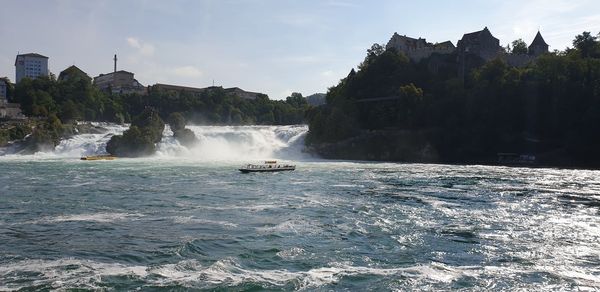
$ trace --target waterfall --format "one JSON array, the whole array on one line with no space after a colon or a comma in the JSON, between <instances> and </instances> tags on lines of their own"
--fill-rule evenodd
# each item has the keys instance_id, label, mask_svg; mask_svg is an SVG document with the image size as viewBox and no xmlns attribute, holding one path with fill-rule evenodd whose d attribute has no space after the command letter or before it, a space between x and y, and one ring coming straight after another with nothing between
<instances>
[{"instance_id":1,"label":"waterfall","mask_svg":"<svg viewBox=\"0 0 600 292\"><path fill-rule=\"evenodd\" d=\"M199 141L197 145L191 148L182 147L172 136L171 130L167 128L158 149L158 155L163 156L188 157L192 159L203 160L226 160L233 161L240 160L273 158L280 159L300 159L306 156L302 151L304 144L304 137L307 131L307 127L303 125L295 125L293 126L188 126L195 134Z\"/></svg>"},{"instance_id":2,"label":"waterfall","mask_svg":"<svg viewBox=\"0 0 600 292\"><path fill-rule=\"evenodd\" d=\"M63 139L60 143L54 150L55 155L68 157L78 157L90 155L107 154L106 149L106 145L112 136L121 134L128 129L128 125L121 125L105 123L92 123L93 125L102 129L100 133L90 134L79 134L67 139Z\"/></svg>"},{"instance_id":3,"label":"waterfall","mask_svg":"<svg viewBox=\"0 0 600 292\"><path fill-rule=\"evenodd\" d=\"M227 161L273 159L286 159L295 160L307 157L302 151L304 147L304 138L308 129L306 125L293 125L291 126L186 126L191 129L199 140L198 144L190 148L183 146L172 136L172 132L168 126L165 129L162 140L157 146L156 156L162 158L180 158L209 161ZM129 126L104 123L93 123L98 131L93 134L77 134L67 139L63 139L53 152L36 153L37 157L59 157L72 158L90 155L106 154L106 144L113 135L122 134ZM0 150L0 155L12 154L10 149Z\"/></svg>"}]
</instances>

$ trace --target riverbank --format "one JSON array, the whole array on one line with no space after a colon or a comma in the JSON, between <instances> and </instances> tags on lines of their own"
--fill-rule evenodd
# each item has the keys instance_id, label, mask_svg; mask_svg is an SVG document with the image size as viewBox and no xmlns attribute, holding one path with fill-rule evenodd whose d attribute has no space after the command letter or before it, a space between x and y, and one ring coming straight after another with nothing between
<instances>
[{"instance_id":1,"label":"riverbank","mask_svg":"<svg viewBox=\"0 0 600 292\"><path fill-rule=\"evenodd\" d=\"M599 169L599 166L575 160L572 154L563 148L555 148L545 145L536 145L543 150L524 153L501 152L497 153L480 153L473 155L478 152L472 148L448 149L442 136L441 130L433 129L411 131L407 130L388 129L386 130L363 130L353 137L335 142L314 142L306 146L306 152L328 159L345 160L391 162L448 164L453 165L479 165L552 168L571 169ZM469 143L463 142L454 144L468 145Z\"/></svg>"}]
</instances>

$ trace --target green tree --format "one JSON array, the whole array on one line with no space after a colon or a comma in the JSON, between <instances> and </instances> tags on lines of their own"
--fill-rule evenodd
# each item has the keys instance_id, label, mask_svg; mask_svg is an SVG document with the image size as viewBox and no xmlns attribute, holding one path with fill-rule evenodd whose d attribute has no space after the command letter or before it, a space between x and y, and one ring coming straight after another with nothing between
<instances>
[{"instance_id":1,"label":"green tree","mask_svg":"<svg viewBox=\"0 0 600 292\"><path fill-rule=\"evenodd\" d=\"M590 32L585 31L581 34L576 36L573 42L574 47L580 52L581 56L585 58L590 57L600 57L600 50L597 37L592 36Z\"/></svg>"},{"instance_id":2,"label":"green tree","mask_svg":"<svg viewBox=\"0 0 600 292\"><path fill-rule=\"evenodd\" d=\"M174 112L169 115L168 122L173 132L181 130L185 128L186 123L185 119L182 114L178 112Z\"/></svg>"},{"instance_id":3,"label":"green tree","mask_svg":"<svg viewBox=\"0 0 600 292\"><path fill-rule=\"evenodd\" d=\"M528 47L526 43L521 39L517 39L512 42L512 53L515 54L522 55L527 54L528 50Z\"/></svg>"},{"instance_id":4,"label":"green tree","mask_svg":"<svg viewBox=\"0 0 600 292\"><path fill-rule=\"evenodd\" d=\"M290 96L286 97L286 102L294 107L299 108L306 106L308 104L306 98L303 97L301 93L293 92Z\"/></svg>"},{"instance_id":5,"label":"green tree","mask_svg":"<svg viewBox=\"0 0 600 292\"><path fill-rule=\"evenodd\" d=\"M385 51L385 48L381 45L377 43L375 43L367 50L367 54L364 60L358 67L361 70L367 67L379 56Z\"/></svg>"}]
</instances>

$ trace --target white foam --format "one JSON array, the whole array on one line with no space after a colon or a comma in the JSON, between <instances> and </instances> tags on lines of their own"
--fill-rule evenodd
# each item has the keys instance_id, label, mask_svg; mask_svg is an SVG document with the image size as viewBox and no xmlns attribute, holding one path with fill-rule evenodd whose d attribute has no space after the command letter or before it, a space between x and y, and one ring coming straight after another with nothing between
<instances>
[{"instance_id":1,"label":"white foam","mask_svg":"<svg viewBox=\"0 0 600 292\"><path fill-rule=\"evenodd\" d=\"M52 157L59 157L70 158L98 154L102 154L106 153L106 144L112 136L122 134L128 127L128 125L122 125L106 123L92 123L92 125L106 129L106 133L94 134L83 134L75 135L67 139L63 139L57 147L53 151L36 153L37 156L49 158Z\"/></svg>"},{"instance_id":2,"label":"white foam","mask_svg":"<svg viewBox=\"0 0 600 292\"><path fill-rule=\"evenodd\" d=\"M308 156L300 151L304 148L303 138L308 130L306 125L297 125L295 126L186 126L193 131L199 140L198 144L190 148L182 146L172 136L171 131L167 126L163 135L163 140L159 144L157 156L162 157L184 157L188 159L204 161L243 161L267 159L300 159Z\"/></svg>"},{"instance_id":3,"label":"white foam","mask_svg":"<svg viewBox=\"0 0 600 292\"><path fill-rule=\"evenodd\" d=\"M172 219L174 223L183 224L205 224L220 225L233 228L238 226L237 224L226 221L211 220L205 219L197 218L193 216L175 216L170 219Z\"/></svg>"},{"instance_id":4,"label":"white foam","mask_svg":"<svg viewBox=\"0 0 600 292\"><path fill-rule=\"evenodd\" d=\"M287 205L279 204L255 204L257 205L235 206L200 206L199 208L203 209L212 210L241 210L256 211L254 212L276 209L280 209L286 207L287 207Z\"/></svg>"},{"instance_id":5,"label":"white foam","mask_svg":"<svg viewBox=\"0 0 600 292\"><path fill-rule=\"evenodd\" d=\"M318 222L301 220L297 219L293 219L282 222L274 226L265 226L256 228L257 231L261 233L272 233L276 232L281 233L310 234L318 233L321 229Z\"/></svg>"},{"instance_id":6,"label":"white foam","mask_svg":"<svg viewBox=\"0 0 600 292\"><path fill-rule=\"evenodd\" d=\"M131 220L136 220L145 215L138 213L117 213L101 212L99 213L92 213L74 214L44 217L36 220L25 222L27 224L53 223L72 222L93 222L106 223L118 221Z\"/></svg>"},{"instance_id":7,"label":"white foam","mask_svg":"<svg viewBox=\"0 0 600 292\"><path fill-rule=\"evenodd\" d=\"M38 273L41 275L36 275L31 286L44 285L51 285L54 289L65 288L82 288L95 289L100 288L95 284L99 283L102 276L111 276L128 275L142 278L147 276L146 267L142 266L130 266L114 263L104 263L86 260L82 260L67 258L68 259L48 260L25 260L0 266L0 278L4 278L8 275L14 275L16 273ZM14 284L0 288L9 291L16 290L30 286L25 284L17 285L19 284Z\"/></svg>"},{"instance_id":8,"label":"white foam","mask_svg":"<svg viewBox=\"0 0 600 292\"><path fill-rule=\"evenodd\" d=\"M334 264L329 267L316 268L311 270L294 272L282 269L278 270L253 270L241 268L233 259L223 259L207 267L201 267L196 261L185 261L177 264L161 266L148 272L159 275L165 278L162 284L167 284L173 282L191 286L195 283L204 282L233 286L248 282L257 283L264 283L277 286L292 284L300 289L318 287L339 282L343 277L363 275L393 276L398 275L432 281L448 283L461 276L461 272L438 263L430 266L420 266L405 268L384 268L362 267Z\"/></svg>"},{"instance_id":9,"label":"white foam","mask_svg":"<svg viewBox=\"0 0 600 292\"><path fill-rule=\"evenodd\" d=\"M348 188L364 188L364 185L360 184L335 184L331 186L333 187Z\"/></svg>"},{"instance_id":10,"label":"white foam","mask_svg":"<svg viewBox=\"0 0 600 292\"><path fill-rule=\"evenodd\" d=\"M127 265L116 263L106 263L68 258L55 260L27 260L11 263L0 267L0 277L22 273L39 273L33 285L45 285L52 284L54 289L77 288L99 288L100 279L105 276L129 276L137 278L149 284L160 285L182 285L189 288L197 288L209 284L232 286L248 283L258 283L279 286L292 285L297 289L314 288L339 282L344 277L361 275L396 276L408 277L424 281L448 283L465 274L460 270L436 263L429 265L418 266L403 268L384 268L353 266L346 264L332 263L327 267L314 268L307 271L291 271L283 269L267 270L244 269L234 259L228 258L216 262L208 266L203 266L195 260L186 260L173 264L154 266ZM12 284L5 289L12 290L23 288L17 284Z\"/></svg>"},{"instance_id":11,"label":"white foam","mask_svg":"<svg viewBox=\"0 0 600 292\"><path fill-rule=\"evenodd\" d=\"M299 247L295 247L281 251L279 251L276 255L283 259L285 259L290 260L295 259L305 254L306 253L304 249Z\"/></svg>"}]
</instances>

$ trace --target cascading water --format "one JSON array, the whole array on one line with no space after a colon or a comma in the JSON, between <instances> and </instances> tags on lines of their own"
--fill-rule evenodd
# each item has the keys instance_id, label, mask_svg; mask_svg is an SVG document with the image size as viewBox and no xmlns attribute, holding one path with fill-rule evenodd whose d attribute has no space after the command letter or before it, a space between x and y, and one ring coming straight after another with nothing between
<instances>
[{"instance_id":1,"label":"cascading water","mask_svg":"<svg viewBox=\"0 0 600 292\"><path fill-rule=\"evenodd\" d=\"M51 150L35 153L34 157L43 158L48 158L65 157L69 158L74 157L79 157L89 155L106 154L106 145L112 136L117 134L121 134L128 129L128 125L121 125L109 123L101 123L93 122L91 125L91 133L83 134L76 134L69 138L61 140L54 150ZM0 148L0 156L4 156L19 157L22 150L18 142L6 147Z\"/></svg>"},{"instance_id":2,"label":"cascading water","mask_svg":"<svg viewBox=\"0 0 600 292\"><path fill-rule=\"evenodd\" d=\"M304 144L304 137L308 129L306 125L294 125L292 126L188 126L195 134L199 140L198 144L190 148L183 146L173 137L173 133L168 126L164 130L162 141L158 144L156 157L167 158L182 158L195 160L228 161L267 159L286 159L297 160L307 157L302 151ZM37 156L46 157L65 157L69 158L90 155L106 154L106 144L113 135L121 134L127 129L129 125L121 125L101 123L94 123L96 134L79 134L61 141L59 145L52 152L38 153ZM9 149L5 149L4 154L17 154Z\"/></svg>"},{"instance_id":3,"label":"cascading water","mask_svg":"<svg viewBox=\"0 0 600 292\"><path fill-rule=\"evenodd\" d=\"M163 139L159 145L157 156L168 156L183 157L200 160L224 160L235 161L239 160L272 158L283 159L301 159L307 156L302 151L304 144L304 137L307 131L307 127L303 125L296 125L292 126L188 126L195 134L200 143L190 149L181 145L172 137L172 133L168 127L164 134Z\"/></svg>"},{"instance_id":4,"label":"cascading water","mask_svg":"<svg viewBox=\"0 0 600 292\"><path fill-rule=\"evenodd\" d=\"M67 139L62 140L58 146L54 150L54 154L67 157L77 157L89 155L106 154L106 145L112 136L121 134L129 127L126 125L122 125L102 123L93 123L93 125L101 129L98 133L88 134L79 134Z\"/></svg>"}]
</instances>

